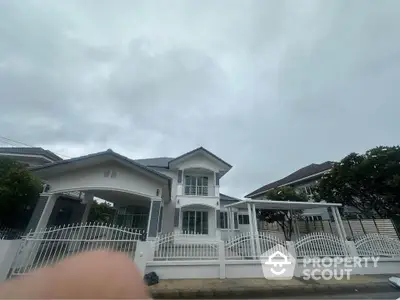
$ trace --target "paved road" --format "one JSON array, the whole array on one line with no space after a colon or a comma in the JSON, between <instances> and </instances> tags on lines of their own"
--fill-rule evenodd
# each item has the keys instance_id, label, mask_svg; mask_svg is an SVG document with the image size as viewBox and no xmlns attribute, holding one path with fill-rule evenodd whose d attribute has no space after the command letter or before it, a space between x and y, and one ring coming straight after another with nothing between
<instances>
[{"instance_id":1,"label":"paved road","mask_svg":"<svg viewBox=\"0 0 400 300\"><path fill-rule=\"evenodd\" d=\"M400 298L400 289L396 289L389 286L384 289L380 289L370 293L366 293L354 291L353 293L343 294L330 294L314 296L301 296L294 298L282 298L285 299L341 299L345 300L356 299L386 299L395 300Z\"/></svg>"},{"instance_id":2,"label":"paved road","mask_svg":"<svg viewBox=\"0 0 400 300\"><path fill-rule=\"evenodd\" d=\"M313 296L312 295L293 297L289 297L271 298L267 298L263 300L280 300L284 299L288 300L291 299L295 300L304 299L341 299L345 300L362 299L380 299L385 300L383 299L394 300L400 298L400 289L397 289L390 287L378 290L370 293L360 293L356 291L352 293L344 294L331 294L321 295L321 294Z\"/></svg>"}]
</instances>

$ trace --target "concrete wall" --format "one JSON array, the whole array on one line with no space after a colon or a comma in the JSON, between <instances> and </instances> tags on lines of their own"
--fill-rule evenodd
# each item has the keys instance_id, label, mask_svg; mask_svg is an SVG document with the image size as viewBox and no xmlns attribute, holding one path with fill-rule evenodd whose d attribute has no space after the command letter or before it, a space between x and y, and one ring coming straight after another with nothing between
<instances>
[{"instance_id":1,"label":"concrete wall","mask_svg":"<svg viewBox=\"0 0 400 300\"><path fill-rule=\"evenodd\" d=\"M9 271L15 258L20 246L22 242L22 240L0 240L0 282L6 280Z\"/></svg>"}]
</instances>

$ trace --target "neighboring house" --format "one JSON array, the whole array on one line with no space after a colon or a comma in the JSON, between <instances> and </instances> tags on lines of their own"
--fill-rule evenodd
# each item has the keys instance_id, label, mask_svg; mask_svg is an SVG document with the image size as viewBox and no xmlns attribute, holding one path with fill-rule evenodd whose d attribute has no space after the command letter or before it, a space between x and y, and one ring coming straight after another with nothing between
<instances>
[{"instance_id":1,"label":"neighboring house","mask_svg":"<svg viewBox=\"0 0 400 300\"><path fill-rule=\"evenodd\" d=\"M62 160L63 159L52 152L39 147L0 147L0 156L7 157L18 161L23 164L27 167L31 167L38 166Z\"/></svg>"},{"instance_id":2,"label":"neighboring house","mask_svg":"<svg viewBox=\"0 0 400 300\"><path fill-rule=\"evenodd\" d=\"M63 159L49 150L46 150L40 147L0 147L0 157L5 157L13 159L21 163L27 167L36 167L51 163L63 161ZM48 225L50 226L59 225L78 222L80 219L84 210L85 206L80 203L79 193L64 193L58 198L53 211L49 219ZM28 231L34 228L35 224L31 218L31 222L27 226L26 230ZM35 207L27 207L28 210L33 210ZM22 223L28 223L28 219L26 222L22 221Z\"/></svg>"},{"instance_id":3,"label":"neighboring house","mask_svg":"<svg viewBox=\"0 0 400 300\"><path fill-rule=\"evenodd\" d=\"M311 164L298 170L283 178L273 182L265 185L259 188L245 196L245 198L258 199L264 199L266 192L272 189L285 186L289 186L295 188L298 192L303 192L310 197L310 201L312 201L311 197L312 193L312 187L316 185L323 175L330 171L335 162L327 161L320 164ZM313 209L305 210L303 214L309 219L319 219L326 220L330 218L329 214L326 208L319 208Z\"/></svg>"},{"instance_id":4,"label":"neighboring house","mask_svg":"<svg viewBox=\"0 0 400 300\"><path fill-rule=\"evenodd\" d=\"M181 233L193 233L207 237L222 237L228 225L227 209L223 206L241 200L220 193L220 181L232 166L204 148L200 147L175 158L166 157L132 160L115 152L110 149L106 151L65 160L60 160L31 168L32 172L42 179L47 185L47 190L42 196L33 214L30 226L34 228L41 228L48 225L57 202L65 193L78 192L83 195L84 210L81 214L81 221L86 222L93 198L97 197L112 202L117 212L114 222L119 225L135 228L146 229L148 237L154 237L160 233L176 232ZM249 223L247 212L235 210L233 217L235 230L248 231Z\"/></svg>"}]
</instances>

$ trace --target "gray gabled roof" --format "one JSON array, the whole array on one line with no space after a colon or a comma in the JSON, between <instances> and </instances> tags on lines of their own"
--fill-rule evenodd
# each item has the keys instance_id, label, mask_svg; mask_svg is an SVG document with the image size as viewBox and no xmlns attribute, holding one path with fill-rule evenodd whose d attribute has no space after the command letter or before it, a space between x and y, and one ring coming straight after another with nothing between
<instances>
[{"instance_id":1,"label":"gray gabled roof","mask_svg":"<svg viewBox=\"0 0 400 300\"><path fill-rule=\"evenodd\" d=\"M31 155L40 155L48 158L54 161L59 161L63 160L62 158L50 151L42 148L40 147L0 147L0 153L14 154Z\"/></svg>"},{"instance_id":2,"label":"gray gabled roof","mask_svg":"<svg viewBox=\"0 0 400 300\"><path fill-rule=\"evenodd\" d=\"M241 201L243 200L233 197L229 196L225 194L220 193L220 200L225 201Z\"/></svg>"},{"instance_id":3,"label":"gray gabled roof","mask_svg":"<svg viewBox=\"0 0 400 300\"><path fill-rule=\"evenodd\" d=\"M202 151L213 157L229 167L230 168L232 168L232 166L228 163L223 160L214 154L203 147L199 147L195 149L181 155L177 157L170 161L169 160L169 165L173 162L180 159L184 158L184 157L192 154L196 152L200 152Z\"/></svg>"},{"instance_id":4,"label":"gray gabled roof","mask_svg":"<svg viewBox=\"0 0 400 300\"><path fill-rule=\"evenodd\" d=\"M117 159L124 161L136 167L138 167L142 169L160 177L164 179L168 179L170 182L171 178L170 177L159 172L146 166L115 152L110 149L108 149L108 150L100 152L87 155L74 158L64 160L35 167L31 167L30 170L32 171L36 171L52 167L61 165L68 164L81 161L95 157L110 155L116 158Z\"/></svg>"},{"instance_id":5,"label":"gray gabled roof","mask_svg":"<svg viewBox=\"0 0 400 300\"><path fill-rule=\"evenodd\" d=\"M168 165L170 161L174 159L175 158L167 157L156 157L158 158L154 158L138 159L134 160L134 161L147 167L153 167L168 168Z\"/></svg>"},{"instance_id":6,"label":"gray gabled roof","mask_svg":"<svg viewBox=\"0 0 400 300\"><path fill-rule=\"evenodd\" d=\"M251 198L251 197L262 193L280 186L288 184L294 181L297 181L310 176L323 172L332 168L335 162L327 161L320 164L311 164L298 170L283 178L273 182L269 183L245 196L245 198Z\"/></svg>"}]
</instances>

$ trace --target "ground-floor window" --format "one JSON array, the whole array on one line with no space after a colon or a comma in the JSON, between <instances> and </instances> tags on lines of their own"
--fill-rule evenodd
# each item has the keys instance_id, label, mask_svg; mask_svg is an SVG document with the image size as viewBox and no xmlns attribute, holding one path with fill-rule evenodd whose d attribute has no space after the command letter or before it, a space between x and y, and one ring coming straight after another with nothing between
<instances>
[{"instance_id":1,"label":"ground-floor window","mask_svg":"<svg viewBox=\"0 0 400 300\"><path fill-rule=\"evenodd\" d=\"M245 214L240 214L239 217L239 224L242 225L249 225L249 215Z\"/></svg>"},{"instance_id":2,"label":"ground-floor window","mask_svg":"<svg viewBox=\"0 0 400 300\"><path fill-rule=\"evenodd\" d=\"M220 212L220 228L223 229L227 229L229 228L228 223L228 213L226 212ZM238 229L238 215L235 211L233 214L234 214L233 221L234 219L234 229Z\"/></svg>"},{"instance_id":3,"label":"ground-floor window","mask_svg":"<svg viewBox=\"0 0 400 300\"><path fill-rule=\"evenodd\" d=\"M183 211L182 214L182 229L184 233L208 234L208 212L206 211Z\"/></svg>"}]
</instances>

